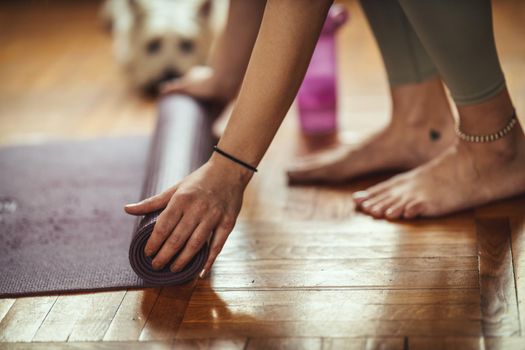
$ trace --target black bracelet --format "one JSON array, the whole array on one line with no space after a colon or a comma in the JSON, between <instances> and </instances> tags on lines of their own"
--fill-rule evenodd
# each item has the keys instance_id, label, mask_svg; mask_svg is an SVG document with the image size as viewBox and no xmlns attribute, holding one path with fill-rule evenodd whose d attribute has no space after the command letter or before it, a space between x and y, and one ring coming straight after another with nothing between
<instances>
[{"instance_id":1,"label":"black bracelet","mask_svg":"<svg viewBox=\"0 0 525 350\"><path fill-rule=\"evenodd\" d=\"M218 153L236 163L254 172L256 172L258 171L256 167L254 167L247 163L225 152L219 148L215 145L213 148L214 151Z\"/></svg>"}]
</instances>

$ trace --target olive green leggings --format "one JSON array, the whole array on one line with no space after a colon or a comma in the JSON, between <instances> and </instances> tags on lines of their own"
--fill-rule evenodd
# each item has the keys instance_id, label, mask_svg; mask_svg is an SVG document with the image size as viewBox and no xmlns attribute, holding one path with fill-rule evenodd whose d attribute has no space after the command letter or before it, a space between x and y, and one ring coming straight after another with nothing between
<instances>
[{"instance_id":1,"label":"olive green leggings","mask_svg":"<svg viewBox=\"0 0 525 350\"><path fill-rule=\"evenodd\" d=\"M417 83L439 75L449 89L456 104L461 105L480 103L489 99L503 90L505 86L505 81L498 58L494 40L491 3L489 0L361 0L361 4L367 17L382 54L390 84L393 86L410 83Z\"/></svg>"}]
</instances>

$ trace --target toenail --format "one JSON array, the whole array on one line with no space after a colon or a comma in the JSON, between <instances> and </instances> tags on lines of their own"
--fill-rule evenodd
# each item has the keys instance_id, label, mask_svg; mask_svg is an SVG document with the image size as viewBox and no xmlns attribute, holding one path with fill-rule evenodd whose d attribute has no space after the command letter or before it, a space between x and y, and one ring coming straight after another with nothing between
<instances>
[{"instance_id":1,"label":"toenail","mask_svg":"<svg viewBox=\"0 0 525 350\"><path fill-rule=\"evenodd\" d=\"M371 207L371 203L368 201L363 202L361 205L363 208L369 209Z\"/></svg>"},{"instance_id":2,"label":"toenail","mask_svg":"<svg viewBox=\"0 0 525 350\"><path fill-rule=\"evenodd\" d=\"M358 199L365 198L369 196L369 193L365 191L360 191L353 193L353 195L352 195L354 199Z\"/></svg>"}]
</instances>

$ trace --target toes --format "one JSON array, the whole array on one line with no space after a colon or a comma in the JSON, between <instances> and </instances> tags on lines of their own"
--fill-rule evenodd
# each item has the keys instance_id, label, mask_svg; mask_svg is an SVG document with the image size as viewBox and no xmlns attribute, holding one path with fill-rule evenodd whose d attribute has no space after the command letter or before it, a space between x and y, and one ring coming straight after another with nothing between
<instances>
[{"instance_id":1,"label":"toes","mask_svg":"<svg viewBox=\"0 0 525 350\"><path fill-rule=\"evenodd\" d=\"M387 209L394 203L398 201L398 197L389 192L386 194L371 198L367 200L362 203L360 208L366 213L373 216L378 218L382 217Z\"/></svg>"},{"instance_id":2,"label":"toes","mask_svg":"<svg viewBox=\"0 0 525 350\"><path fill-rule=\"evenodd\" d=\"M371 207L368 211L368 213L377 218L382 218L385 216L385 212L395 203L399 201L400 200L396 197L389 196L380 201L376 204Z\"/></svg>"},{"instance_id":3,"label":"toes","mask_svg":"<svg viewBox=\"0 0 525 350\"><path fill-rule=\"evenodd\" d=\"M377 196L369 198L362 202L361 206L360 206L363 210L368 212L372 210L375 206L390 197L387 195L379 195L381 196Z\"/></svg>"},{"instance_id":4,"label":"toes","mask_svg":"<svg viewBox=\"0 0 525 350\"><path fill-rule=\"evenodd\" d=\"M378 184L364 191L354 193L353 196L356 205L366 213L375 217L385 217L388 219L401 219L399 218L412 219L424 215L428 215L429 209L427 196L423 193L426 187L417 183L417 177L422 175L413 172L398 175L388 180Z\"/></svg>"},{"instance_id":5,"label":"toes","mask_svg":"<svg viewBox=\"0 0 525 350\"><path fill-rule=\"evenodd\" d=\"M390 220L393 220L401 218L403 214L405 208L405 204L407 204L403 201L399 201L397 202L392 204L385 212L385 217Z\"/></svg>"},{"instance_id":6,"label":"toes","mask_svg":"<svg viewBox=\"0 0 525 350\"><path fill-rule=\"evenodd\" d=\"M417 200L416 200L409 202L405 207L404 214L403 212L403 217L407 219L411 219L423 214L423 213L425 209L425 205L423 201Z\"/></svg>"},{"instance_id":7,"label":"toes","mask_svg":"<svg viewBox=\"0 0 525 350\"><path fill-rule=\"evenodd\" d=\"M374 197L376 197L386 192L399 185L403 178L396 176L392 177L394 178L389 179L367 189L362 191L355 192L352 196L356 205L360 206L364 202Z\"/></svg>"},{"instance_id":8,"label":"toes","mask_svg":"<svg viewBox=\"0 0 525 350\"><path fill-rule=\"evenodd\" d=\"M355 203L359 207L370 207L374 205L378 199L383 199L385 196L385 192L390 188L387 188L383 191L375 191L373 188L362 191L359 191L352 194L352 197Z\"/></svg>"},{"instance_id":9,"label":"toes","mask_svg":"<svg viewBox=\"0 0 525 350\"><path fill-rule=\"evenodd\" d=\"M383 197L380 198L376 197L371 197L373 198L368 198L363 201L360 205L359 208L368 213L371 209L373 207L378 203L378 199L382 199Z\"/></svg>"},{"instance_id":10,"label":"toes","mask_svg":"<svg viewBox=\"0 0 525 350\"><path fill-rule=\"evenodd\" d=\"M356 205L359 207L366 201L369 199L370 199L371 195L369 192L365 191L359 191L352 194L352 197Z\"/></svg>"}]
</instances>

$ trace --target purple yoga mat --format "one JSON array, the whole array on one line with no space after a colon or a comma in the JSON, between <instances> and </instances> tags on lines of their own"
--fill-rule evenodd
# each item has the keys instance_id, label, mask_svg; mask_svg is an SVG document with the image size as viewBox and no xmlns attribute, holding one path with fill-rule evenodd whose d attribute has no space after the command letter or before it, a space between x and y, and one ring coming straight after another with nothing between
<instances>
[{"instance_id":1,"label":"purple yoga mat","mask_svg":"<svg viewBox=\"0 0 525 350\"><path fill-rule=\"evenodd\" d=\"M153 272L141 249L144 240L149 233L156 216L152 214L139 221L123 212L123 205L156 193L172 185L205 161L209 155L211 144L210 127L211 119L204 108L188 97L172 96L161 101L156 132L152 138L142 137L109 138L84 141L68 141L29 146L8 147L0 150L0 297L19 296L71 291L89 291L183 283L193 278L199 272L207 253L206 246L184 271L176 275L166 271Z\"/></svg>"}]
</instances>

